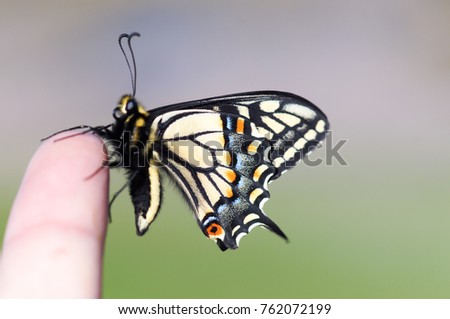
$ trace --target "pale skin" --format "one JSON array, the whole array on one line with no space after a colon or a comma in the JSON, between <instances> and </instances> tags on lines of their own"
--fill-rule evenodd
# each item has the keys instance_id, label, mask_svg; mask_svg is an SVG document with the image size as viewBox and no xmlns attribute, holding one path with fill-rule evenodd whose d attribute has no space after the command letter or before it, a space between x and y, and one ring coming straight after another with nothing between
<instances>
[{"instance_id":1,"label":"pale skin","mask_svg":"<svg viewBox=\"0 0 450 319\"><path fill-rule=\"evenodd\" d=\"M102 149L102 139L92 134L85 134L55 142L53 139L43 142L30 161L10 214L5 235L0 262L0 298L101 298L102 265L106 228L108 221L108 198L109 168L104 168L88 179L98 169L106 157ZM75 134L70 132L55 138Z\"/></svg>"}]
</instances>

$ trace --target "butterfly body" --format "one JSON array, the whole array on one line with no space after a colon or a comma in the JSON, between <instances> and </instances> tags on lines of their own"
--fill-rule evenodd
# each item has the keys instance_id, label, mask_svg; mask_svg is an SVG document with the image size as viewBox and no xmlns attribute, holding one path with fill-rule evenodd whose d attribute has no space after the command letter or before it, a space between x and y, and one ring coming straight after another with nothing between
<instances>
[{"instance_id":1,"label":"butterfly body","mask_svg":"<svg viewBox=\"0 0 450 319\"><path fill-rule=\"evenodd\" d=\"M230 95L175 104L147 111L132 95L124 95L114 111L115 122L111 129L97 131L108 143L111 155L109 166L122 167L128 171L130 195L135 209L137 234L143 235L157 216L161 205L161 174L164 170L179 186L193 210L199 225L206 236L215 241L222 250L237 248L241 238L257 226L262 226L286 239L285 233L263 212L263 206L269 197L268 184L298 162L324 138L329 125L325 114L310 102L298 96L289 93L273 91L262 91Z\"/></svg>"}]
</instances>

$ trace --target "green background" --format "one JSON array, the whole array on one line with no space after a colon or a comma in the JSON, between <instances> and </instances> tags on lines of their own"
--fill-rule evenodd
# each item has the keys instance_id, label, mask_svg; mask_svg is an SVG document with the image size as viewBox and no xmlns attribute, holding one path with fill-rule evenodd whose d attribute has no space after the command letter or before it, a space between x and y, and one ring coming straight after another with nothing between
<instances>
[{"instance_id":1,"label":"green background","mask_svg":"<svg viewBox=\"0 0 450 319\"><path fill-rule=\"evenodd\" d=\"M111 112L121 95L130 91L129 75L116 42L119 33L137 31L143 35L134 42L138 65L137 97L149 108L172 103L236 92L264 89L289 91L306 97L322 108L331 120L333 143L348 139L340 153L348 164L331 163L313 167L301 164L271 185L271 198L264 210L284 231L291 241L287 244L260 227L242 240L240 249L223 253L202 234L186 204L172 184L166 182L164 207L147 235L141 238L135 235L133 209L125 192L112 208L113 222L108 229L104 273L104 298L450 298L450 124L450 2L445 0L310 1L117 1L13 1L0 3L0 91L2 102L0 189L1 195L0 239L3 235L8 214L28 161L39 145L40 138L58 130L80 124L100 125L112 122ZM112 172L111 192L117 190L124 181L121 171ZM325 149L319 149L310 158L326 158Z\"/></svg>"}]
</instances>

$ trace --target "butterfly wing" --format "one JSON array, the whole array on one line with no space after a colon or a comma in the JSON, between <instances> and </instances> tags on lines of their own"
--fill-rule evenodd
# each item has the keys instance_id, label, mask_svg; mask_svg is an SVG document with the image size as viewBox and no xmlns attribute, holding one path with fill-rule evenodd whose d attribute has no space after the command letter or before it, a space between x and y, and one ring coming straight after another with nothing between
<instances>
[{"instance_id":1,"label":"butterfly wing","mask_svg":"<svg viewBox=\"0 0 450 319\"><path fill-rule=\"evenodd\" d=\"M324 138L328 127L326 116L310 102L302 98L288 93L278 92L254 92L183 103L150 111L154 117L150 131L156 132L153 156L177 182L194 210L198 223L207 237L216 241L222 250L238 248L239 240L256 226L262 226L286 239L285 233L263 212L263 205L269 199L268 183L277 178L285 171L294 165Z\"/></svg>"}]
</instances>

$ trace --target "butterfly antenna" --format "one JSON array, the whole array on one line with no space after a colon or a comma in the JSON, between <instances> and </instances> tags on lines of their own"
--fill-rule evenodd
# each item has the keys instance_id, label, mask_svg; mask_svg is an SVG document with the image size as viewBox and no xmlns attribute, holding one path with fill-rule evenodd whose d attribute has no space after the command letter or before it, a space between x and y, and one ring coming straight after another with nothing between
<instances>
[{"instance_id":1,"label":"butterfly antenna","mask_svg":"<svg viewBox=\"0 0 450 319\"><path fill-rule=\"evenodd\" d=\"M124 33L119 36L118 41L121 50L124 56L130 73L132 85L132 95L134 98L136 91L137 69L133 49L131 43L131 39L136 36L140 38L140 34L136 32L132 32L134 33L128 34ZM131 59L131 64L130 62L124 48L122 44L122 41L125 37L127 40L128 49L130 53ZM132 63L132 68L131 66Z\"/></svg>"}]
</instances>

